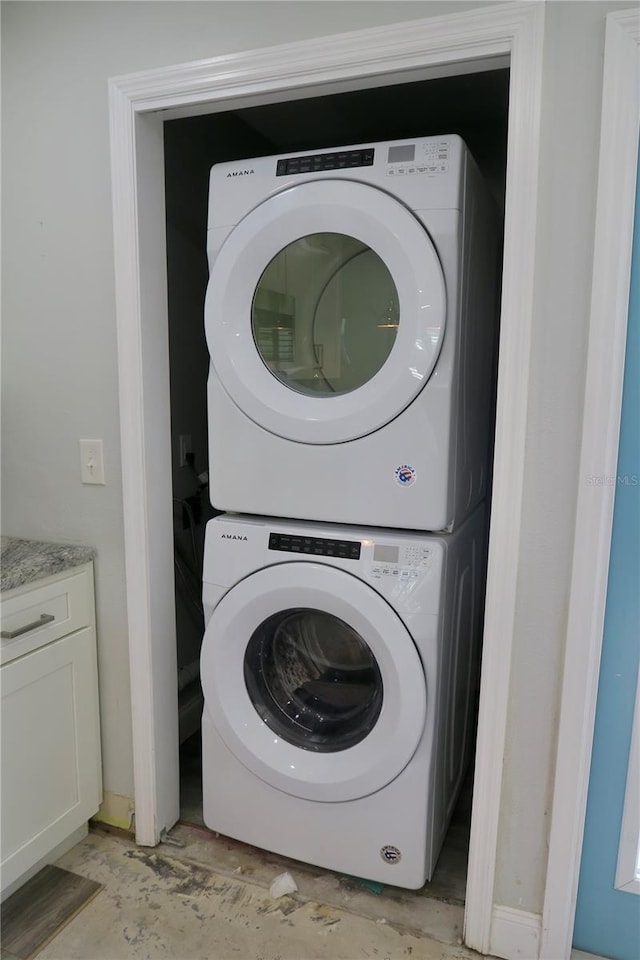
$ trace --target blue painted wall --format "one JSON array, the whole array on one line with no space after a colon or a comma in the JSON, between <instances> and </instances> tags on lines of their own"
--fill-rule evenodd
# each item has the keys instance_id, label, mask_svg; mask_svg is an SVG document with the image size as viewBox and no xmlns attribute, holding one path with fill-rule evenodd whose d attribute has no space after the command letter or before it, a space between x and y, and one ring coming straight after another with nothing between
<instances>
[{"instance_id":1,"label":"blue painted wall","mask_svg":"<svg viewBox=\"0 0 640 960\"><path fill-rule=\"evenodd\" d=\"M640 648L640 237L640 174L635 216L634 244L621 429L616 488L611 556L593 750L574 935L574 947L615 960L638 960L640 956L640 895L615 890L614 885L625 791Z\"/></svg>"}]
</instances>

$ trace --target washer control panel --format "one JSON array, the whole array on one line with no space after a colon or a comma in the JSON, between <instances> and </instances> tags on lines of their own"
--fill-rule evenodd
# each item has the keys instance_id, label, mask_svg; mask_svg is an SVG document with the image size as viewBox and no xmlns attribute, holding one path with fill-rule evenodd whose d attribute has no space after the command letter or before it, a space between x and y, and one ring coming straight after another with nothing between
<instances>
[{"instance_id":1,"label":"washer control panel","mask_svg":"<svg viewBox=\"0 0 640 960\"><path fill-rule=\"evenodd\" d=\"M387 176L406 176L424 174L433 176L447 171L449 167L449 155L450 145L448 140L444 139L433 138L426 142L415 144L402 144L395 146L389 146L387 157Z\"/></svg>"},{"instance_id":2,"label":"washer control panel","mask_svg":"<svg viewBox=\"0 0 640 960\"><path fill-rule=\"evenodd\" d=\"M370 570L374 579L388 578L400 581L415 580L432 565L432 549L425 545L407 544L402 546L387 544L375 544L373 550L373 558Z\"/></svg>"},{"instance_id":3,"label":"washer control panel","mask_svg":"<svg viewBox=\"0 0 640 960\"><path fill-rule=\"evenodd\" d=\"M269 535L269 549L286 552L320 556L326 556L356 560L360 559L361 545L360 541L350 541L338 539L310 537L272 532Z\"/></svg>"}]
</instances>

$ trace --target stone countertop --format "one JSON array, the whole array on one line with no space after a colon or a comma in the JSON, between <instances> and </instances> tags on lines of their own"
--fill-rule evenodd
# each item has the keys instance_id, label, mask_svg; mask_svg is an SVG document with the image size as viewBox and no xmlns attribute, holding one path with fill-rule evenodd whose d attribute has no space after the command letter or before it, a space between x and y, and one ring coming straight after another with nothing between
<instances>
[{"instance_id":1,"label":"stone countertop","mask_svg":"<svg viewBox=\"0 0 640 960\"><path fill-rule=\"evenodd\" d=\"M1 561L0 592L4 592L19 586L59 573L93 560L95 555L95 549L86 546L71 544L63 544L7 537L1 537Z\"/></svg>"}]
</instances>

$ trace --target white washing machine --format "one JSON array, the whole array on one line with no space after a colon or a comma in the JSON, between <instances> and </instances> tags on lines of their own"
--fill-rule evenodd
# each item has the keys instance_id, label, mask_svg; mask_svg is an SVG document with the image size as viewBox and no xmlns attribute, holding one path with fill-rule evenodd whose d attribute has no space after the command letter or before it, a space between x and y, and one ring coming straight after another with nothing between
<instances>
[{"instance_id":1,"label":"white washing machine","mask_svg":"<svg viewBox=\"0 0 640 960\"><path fill-rule=\"evenodd\" d=\"M498 247L495 209L475 163L459 136L444 136L218 164L211 168L208 231L210 276L205 303L205 328L211 360L208 393L210 480L213 505L220 510L424 530L449 530L486 496L497 319Z\"/></svg>"},{"instance_id":2,"label":"white washing machine","mask_svg":"<svg viewBox=\"0 0 640 960\"><path fill-rule=\"evenodd\" d=\"M206 628L201 657L201 679L205 702L202 725L204 822L212 830L295 859L389 884L418 889L431 877L459 791L472 747L475 687L483 606L485 522L482 505L451 535L432 535L231 515L217 517L207 525L203 594Z\"/></svg>"}]
</instances>

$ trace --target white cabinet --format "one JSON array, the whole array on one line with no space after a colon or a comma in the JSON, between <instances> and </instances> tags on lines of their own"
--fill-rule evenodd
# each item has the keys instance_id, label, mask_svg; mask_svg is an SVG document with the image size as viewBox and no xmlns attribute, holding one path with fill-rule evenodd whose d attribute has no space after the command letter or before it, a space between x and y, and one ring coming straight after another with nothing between
<instances>
[{"instance_id":1,"label":"white cabinet","mask_svg":"<svg viewBox=\"0 0 640 960\"><path fill-rule=\"evenodd\" d=\"M102 791L98 702L96 643L92 562L5 592L0 601L2 632L0 662L1 721L1 879L3 899L50 858L60 855L66 841L73 841L99 807Z\"/></svg>"}]
</instances>

